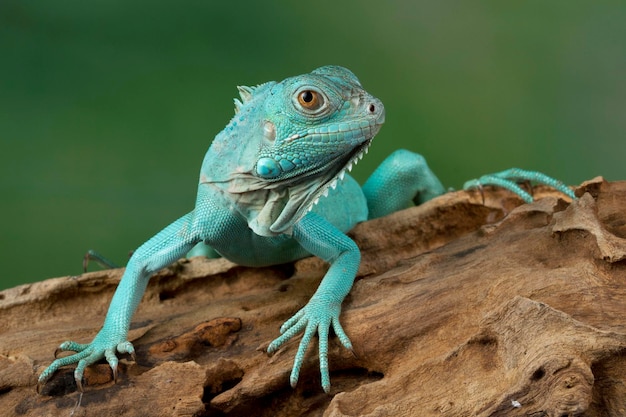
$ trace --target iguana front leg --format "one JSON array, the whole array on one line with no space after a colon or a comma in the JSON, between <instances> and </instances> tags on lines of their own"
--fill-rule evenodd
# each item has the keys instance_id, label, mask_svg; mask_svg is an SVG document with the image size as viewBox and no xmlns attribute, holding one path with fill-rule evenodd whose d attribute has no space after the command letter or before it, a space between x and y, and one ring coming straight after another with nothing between
<instances>
[{"instance_id":1,"label":"iguana front leg","mask_svg":"<svg viewBox=\"0 0 626 417\"><path fill-rule=\"evenodd\" d=\"M319 356L322 387L326 393L330 391L330 381L328 361L328 342L329 330L331 326L343 346L352 351L352 345L341 325L339 319L342 303L351 288L360 263L360 251L353 241L327 221L315 213L310 213L294 226L293 237L308 252L323 259L331 264L319 287L307 304L280 328L282 335L273 341L268 348L268 352L274 352L287 341L304 330L304 334L295 357L290 379L292 387L296 385L307 348L315 333L319 334Z\"/></svg>"},{"instance_id":2,"label":"iguana front leg","mask_svg":"<svg viewBox=\"0 0 626 417\"><path fill-rule=\"evenodd\" d=\"M41 387L61 366L77 363L74 375L78 389L82 391L82 378L85 368L103 358L110 364L115 378L117 374L118 359L116 353L127 353L134 354L134 347L127 339L131 319L145 291L148 282L152 274L182 257L200 240L198 233L199 229L193 226L194 217L192 212L180 218L138 248L131 257L118 287L113 297L103 326L91 343L81 344L71 341L67 341L61 344L57 351L73 351L78 353L69 356L57 359L40 374L38 382Z\"/></svg>"}]
</instances>

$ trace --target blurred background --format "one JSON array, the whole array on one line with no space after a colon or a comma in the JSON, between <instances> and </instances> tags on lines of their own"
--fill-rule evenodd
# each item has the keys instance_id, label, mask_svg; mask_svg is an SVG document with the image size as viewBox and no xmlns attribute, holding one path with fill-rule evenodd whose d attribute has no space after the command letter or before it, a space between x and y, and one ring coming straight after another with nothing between
<instances>
[{"instance_id":1,"label":"blurred background","mask_svg":"<svg viewBox=\"0 0 626 417\"><path fill-rule=\"evenodd\" d=\"M626 180L626 2L621 0L594 2L545 1L469 3L405 0L231 2L221 1L85 1L1 0L0 13L0 289L57 276L80 274L83 254L91 247L124 265L129 252L173 220L193 208L200 162L212 139L232 117L236 85L253 85L307 72L321 65L336 64L351 68L369 91L385 103L388 120L354 175L361 181L393 150L401 147L422 153L446 186L458 188L469 178L515 166L540 170L574 185L600 174L610 180Z\"/></svg>"}]
</instances>

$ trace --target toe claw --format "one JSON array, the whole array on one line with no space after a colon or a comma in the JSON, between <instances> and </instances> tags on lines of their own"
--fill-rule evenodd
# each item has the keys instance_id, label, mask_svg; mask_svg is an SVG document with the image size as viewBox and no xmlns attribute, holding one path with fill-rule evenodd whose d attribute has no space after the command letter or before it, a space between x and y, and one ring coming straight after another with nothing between
<instances>
[{"instance_id":1,"label":"toe claw","mask_svg":"<svg viewBox=\"0 0 626 417\"><path fill-rule=\"evenodd\" d=\"M331 389L331 387L330 383L326 384L322 384L323 391L327 394L329 394Z\"/></svg>"},{"instance_id":2,"label":"toe claw","mask_svg":"<svg viewBox=\"0 0 626 417\"><path fill-rule=\"evenodd\" d=\"M294 389L296 388L299 377L299 375L296 375L294 378L293 372L290 378L290 385L292 389Z\"/></svg>"},{"instance_id":3,"label":"toe claw","mask_svg":"<svg viewBox=\"0 0 626 417\"><path fill-rule=\"evenodd\" d=\"M353 349L349 349L350 354L351 354L354 359L359 359L359 357L355 351Z\"/></svg>"},{"instance_id":4,"label":"toe claw","mask_svg":"<svg viewBox=\"0 0 626 417\"><path fill-rule=\"evenodd\" d=\"M485 197L484 188L482 184L480 183L478 183L477 189L479 190L480 196L481 194L482 205L485 205Z\"/></svg>"},{"instance_id":5,"label":"toe claw","mask_svg":"<svg viewBox=\"0 0 626 417\"><path fill-rule=\"evenodd\" d=\"M82 393L83 392L84 392L82 381L82 377L78 378L75 378L76 386L77 386L77 390Z\"/></svg>"}]
</instances>

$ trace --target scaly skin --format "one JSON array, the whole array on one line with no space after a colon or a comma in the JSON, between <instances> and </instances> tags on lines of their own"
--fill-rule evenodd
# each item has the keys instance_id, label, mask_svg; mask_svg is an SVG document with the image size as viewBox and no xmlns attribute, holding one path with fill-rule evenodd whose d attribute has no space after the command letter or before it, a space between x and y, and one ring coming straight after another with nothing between
<instances>
[{"instance_id":1,"label":"scaly skin","mask_svg":"<svg viewBox=\"0 0 626 417\"><path fill-rule=\"evenodd\" d=\"M201 169L195 208L168 226L137 249L133 254L112 300L102 328L89 345L68 341L60 345L59 350L78 352L73 355L55 360L38 378L42 385L62 366L78 363L74 374L79 390L85 368L104 357L117 375L117 353L135 353L127 337L132 317L143 295L151 275L189 253L210 247L209 256L221 255L241 265L260 266L285 263L314 254L330 263L330 268L308 303L280 328L281 335L269 345L268 351L273 352L299 333L305 332L296 354L290 381L295 387L308 345L317 332L319 339L319 357L322 387L329 392L328 338L331 327L343 346L351 350L352 345L339 320L342 302L350 290L360 262L359 248L344 234L359 222L388 214L435 197L446 191L421 156L404 150L393 152L376 170L362 188L346 173L363 155L384 121L384 107L380 101L365 91L356 77L347 69L335 66L325 66L306 74L253 87L239 87L241 100L235 100L236 114L224 130L217 135L206 154ZM540 173L517 170L510 170L468 182L467 187L495 184L510 189L524 198L529 198L514 182L526 179L547 183L574 198L569 189L557 181Z\"/></svg>"}]
</instances>

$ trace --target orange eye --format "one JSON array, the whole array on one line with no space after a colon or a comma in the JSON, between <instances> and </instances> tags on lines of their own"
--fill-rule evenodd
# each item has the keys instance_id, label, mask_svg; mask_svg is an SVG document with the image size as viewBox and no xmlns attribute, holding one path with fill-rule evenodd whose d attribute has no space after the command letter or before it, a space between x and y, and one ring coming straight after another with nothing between
<instances>
[{"instance_id":1,"label":"orange eye","mask_svg":"<svg viewBox=\"0 0 626 417\"><path fill-rule=\"evenodd\" d=\"M306 109L311 110L315 110L319 108L322 104L322 100L320 96L316 91L308 90L304 90L298 94L298 101L301 106Z\"/></svg>"}]
</instances>

